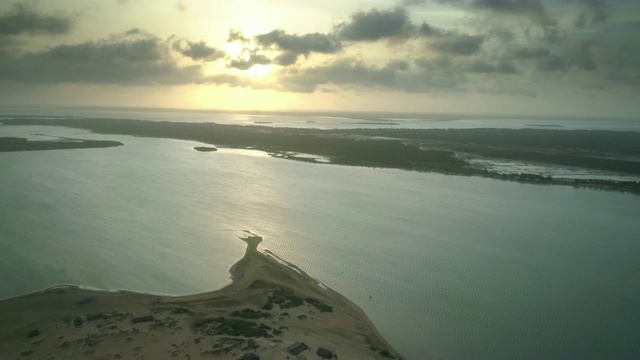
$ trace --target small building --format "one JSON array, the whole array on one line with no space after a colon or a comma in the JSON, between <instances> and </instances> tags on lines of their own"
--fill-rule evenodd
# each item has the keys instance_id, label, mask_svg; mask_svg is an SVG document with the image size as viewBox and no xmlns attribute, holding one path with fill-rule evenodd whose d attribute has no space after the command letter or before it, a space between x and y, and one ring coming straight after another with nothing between
<instances>
[{"instance_id":1,"label":"small building","mask_svg":"<svg viewBox=\"0 0 640 360\"><path fill-rule=\"evenodd\" d=\"M288 349L293 355L297 355L306 350L310 348L303 342L297 342L292 345L288 347Z\"/></svg>"},{"instance_id":2,"label":"small building","mask_svg":"<svg viewBox=\"0 0 640 360\"><path fill-rule=\"evenodd\" d=\"M333 352L327 349L320 347L319 346L316 352L317 355L324 359L332 359L334 356Z\"/></svg>"}]
</instances>

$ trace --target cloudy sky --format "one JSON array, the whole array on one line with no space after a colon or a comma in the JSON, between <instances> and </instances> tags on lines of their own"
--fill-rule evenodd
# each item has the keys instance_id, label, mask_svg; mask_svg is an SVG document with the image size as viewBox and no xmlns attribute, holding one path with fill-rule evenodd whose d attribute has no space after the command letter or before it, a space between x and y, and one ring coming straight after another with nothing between
<instances>
[{"instance_id":1,"label":"cloudy sky","mask_svg":"<svg viewBox=\"0 0 640 360\"><path fill-rule=\"evenodd\" d=\"M583 115L637 117L640 112L640 0L323 0L44 0L18 1L0 0L0 106L116 106L259 110L330 110Z\"/></svg>"}]
</instances>

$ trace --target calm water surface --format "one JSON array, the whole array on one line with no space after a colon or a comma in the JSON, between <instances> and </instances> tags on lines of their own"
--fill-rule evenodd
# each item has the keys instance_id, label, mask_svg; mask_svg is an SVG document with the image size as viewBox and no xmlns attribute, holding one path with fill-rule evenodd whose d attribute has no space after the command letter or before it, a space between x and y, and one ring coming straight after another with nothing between
<instances>
[{"instance_id":1,"label":"calm water surface","mask_svg":"<svg viewBox=\"0 0 640 360\"><path fill-rule=\"evenodd\" d=\"M355 301L366 311L383 335L409 359L444 358L640 358L640 262L640 196L556 186L537 186L484 179L398 171L302 163L272 158L258 152L223 149L213 154L193 151L194 142L87 134L79 130L45 127L0 127L0 136L34 134L120 140L126 145L118 148L9 153L0 153L0 297L7 297L62 283L175 294L197 293L229 284L228 268L243 255L244 245L236 236L240 230L248 229L266 238L262 245Z\"/></svg>"},{"instance_id":2,"label":"calm water surface","mask_svg":"<svg viewBox=\"0 0 640 360\"><path fill-rule=\"evenodd\" d=\"M373 128L443 129L496 128L525 129L589 130L640 131L640 119L592 118L544 118L500 117L492 118L487 116L422 114L412 118L404 114L388 114L383 116L375 113L366 114L327 112L325 116L292 114L259 114L225 113L201 111L170 111L159 109L141 109L95 108L0 108L0 117L16 115L60 116L64 117L134 119L157 121L186 122L211 122L221 124L246 125L277 127L332 129Z\"/></svg>"}]
</instances>

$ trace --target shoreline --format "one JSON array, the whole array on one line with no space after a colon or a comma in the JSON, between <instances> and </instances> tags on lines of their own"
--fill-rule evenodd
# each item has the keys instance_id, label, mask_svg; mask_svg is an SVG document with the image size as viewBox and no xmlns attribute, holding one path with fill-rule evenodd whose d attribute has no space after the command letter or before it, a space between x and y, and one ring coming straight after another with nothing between
<instances>
[{"instance_id":1,"label":"shoreline","mask_svg":"<svg viewBox=\"0 0 640 360\"><path fill-rule=\"evenodd\" d=\"M106 290L88 289L72 285L59 285L25 295L0 300L0 317L4 319L0 331L0 353L8 355L10 359L63 359L68 358L131 359L175 357L185 359L277 359L321 359L315 352L320 347L327 349L341 358L403 359L380 334L361 308L342 295L314 279L296 266L267 253L259 252L257 246L263 240L260 236L247 232L247 237L240 239L248 244L244 254L229 270L232 280L230 284L218 290L192 295L169 296L120 290ZM294 355L288 348L296 342L303 342L312 349Z\"/></svg>"},{"instance_id":2,"label":"shoreline","mask_svg":"<svg viewBox=\"0 0 640 360\"><path fill-rule=\"evenodd\" d=\"M449 175L473 176L540 185L559 185L640 194L640 181L584 179L568 180L537 173L499 173L471 163L470 159L497 159L528 162L557 166L569 166L598 171L607 171L622 175L639 176L640 132L600 130L514 129L407 129L403 128L383 129L332 129L276 128L260 126L224 125L212 123L158 122L142 120L79 118L44 119L25 117L0 120L3 125L51 125L82 129L99 134L124 135L197 141L204 144L241 149L256 149L287 159L323 164L326 160L332 164L378 168L391 168L422 172L431 172ZM306 157L288 157L287 153L312 154L323 161Z\"/></svg>"}]
</instances>

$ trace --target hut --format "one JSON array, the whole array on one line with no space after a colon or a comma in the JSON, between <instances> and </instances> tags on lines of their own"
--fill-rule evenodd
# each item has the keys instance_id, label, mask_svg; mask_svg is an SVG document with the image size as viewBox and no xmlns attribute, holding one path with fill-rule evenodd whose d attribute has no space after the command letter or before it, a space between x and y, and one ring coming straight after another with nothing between
<instances>
[{"instance_id":1,"label":"hut","mask_svg":"<svg viewBox=\"0 0 640 360\"><path fill-rule=\"evenodd\" d=\"M306 350L309 348L304 342L297 342L292 345L288 347L288 349L293 355L297 355Z\"/></svg>"},{"instance_id":2,"label":"hut","mask_svg":"<svg viewBox=\"0 0 640 360\"><path fill-rule=\"evenodd\" d=\"M319 347L318 348L316 352L317 355L324 359L330 359L334 357L334 356L333 352L325 348Z\"/></svg>"}]
</instances>

